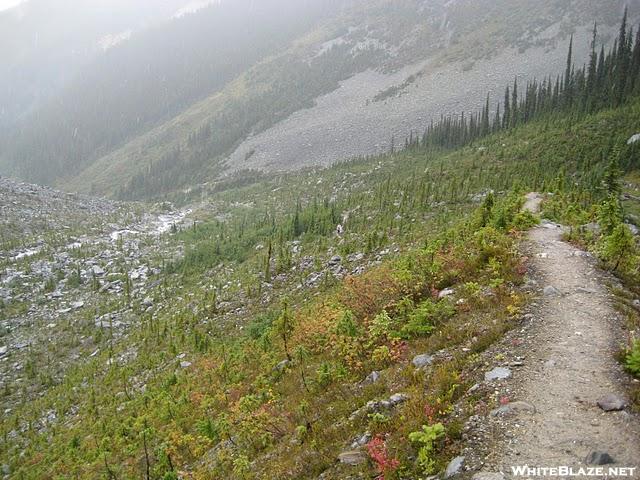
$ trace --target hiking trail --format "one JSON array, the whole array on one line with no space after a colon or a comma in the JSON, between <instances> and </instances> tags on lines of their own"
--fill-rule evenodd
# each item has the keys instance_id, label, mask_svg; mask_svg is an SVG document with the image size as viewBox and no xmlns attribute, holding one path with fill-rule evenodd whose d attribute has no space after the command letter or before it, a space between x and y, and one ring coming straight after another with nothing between
<instances>
[{"instance_id":1,"label":"hiking trail","mask_svg":"<svg viewBox=\"0 0 640 480\"><path fill-rule=\"evenodd\" d=\"M528 329L513 333L523 361L511 370L512 377L495 382L496 390L508 392L509 403L490 417L484 455L482 473L474 475L475 479L502 478L502 475L488 472L502 472L505 478L514 478L511 466L549 467L568 466L575 469L613 460L602 467L639 467L633 476L640 477L640 420L627 407L617 411L605 411L597 404L601 399L613 395L616 400L627 399L625 385L632 381L615 358L624 337L622 320L612 305L612 295L605 284L612 279L598 269L591 255L562 240L563 227L544 221L531 230L525 245L533 270L533 279L542 296L533 306L531 323ZM524 208L537 214L542 199L540 195L531 192L528 196ZM609 454L611 460L599 454Z\"/></svg>"}]
</instances>

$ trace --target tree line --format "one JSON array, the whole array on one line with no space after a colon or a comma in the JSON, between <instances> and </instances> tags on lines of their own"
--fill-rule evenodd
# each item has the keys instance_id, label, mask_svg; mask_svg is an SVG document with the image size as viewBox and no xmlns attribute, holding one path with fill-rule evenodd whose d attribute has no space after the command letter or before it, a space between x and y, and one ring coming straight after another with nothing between
<instances>
[{"instance_id":1,"label":"tree line","mask_svg":"<svg viewBox=\"0 0 640 480\"><path fill-rule=\"evenodd\" d=\"M484 107L479 111L465 115L465 112L441 117L439 121L430 123L421 136L411 134L404 144L407 148L424 147L436 147L453 148L465 145L489 134L514 128L522 124L558 113L575 115L580 117L604 109L620 106L629 98L640 93L640 82L637 77L640 72L640 29L636 32L628 26L628 14L626 8L618 35L607 52L603 44L597 49L598 27L594 24L589 62L577 69L573 61L573 35L569 42L565 73L554 77L548 76L541 81L535 79L525 85L522 94L516 78L513 84L506 87L503 101L497 103L495 112L491 113L490 98L488 94Z\"/></svg>"}]
</instances>

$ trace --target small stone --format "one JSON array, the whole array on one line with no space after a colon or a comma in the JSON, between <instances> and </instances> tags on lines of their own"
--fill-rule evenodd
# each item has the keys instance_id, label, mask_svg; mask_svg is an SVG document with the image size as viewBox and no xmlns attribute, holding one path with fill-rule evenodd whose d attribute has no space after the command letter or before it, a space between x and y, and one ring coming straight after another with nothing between
<instances>
[{"instance_id":1,"label":"small stone","mask_svg":"<svg viewBox=\"0 0 640 480\"><path fill-rule=\"evenodd\" d=\"M363 384L372 384L377 382L380 378L381 377L380 372L376 371L373 371L364 379Z\"/></svg>"},{"instance_id":2,"label":"small stone","mask_svg":"<svg viewBox=\"0 0 640 480\"><path fill-rule=\"evenodd\" d=\"M79 309L81 308L86 304L82 301L76 301L78 302L73 302L70 304L73 309Z\"/></svg>"},{"instance_id":3,"label":"small stone","mask_svg":"<svg viewBox=\"0 0 640 480\"><path fill-rule=\"evenodd\" d=\"M330 260L328 264L333 266L338 265L341 263L342 263L342 259L340 256L336 255L337 256L333 256Z\"/></svg>"},{"instance_id":4,"label":"small stone","mask_svg":"<svg viewBox=\"0 0 640 480\"><path fill-rule=\"evenodd\" d=\"M366 455L362 452L358 450L352 450L350 451L346 451L339 454L338 458L339 462L348 465L354 466L359 465L365 463L368 459Z\"/></svg>"},{"instance_id":5,"label":"small stone","mask_svg":"<svg viewBox=\"0 0 640 480\"><path fill-rule=\"evenodd\" d=\"M433 360L433 356L432 356L428 354L420 354L422 355L418 355L413 358L412 363L414 367L420 369L432 364Z\"/></svg>"},{"instance_id":6,"label":"small stone","mask_svg":"<svg viewBox=\"0 0 640 480\"><path fill-rule=\"evenodd\" d=\"M281 372L282 372L292 363L287 359L285 359L277 364L274 368L274 371Z\"/></svg>"},{"instance_id":7,"label":"small stone","mask_svg":"<svg viewBox=\"0 0 640 480\"><path fill-rule=\"evenodd\" d=\"M467 393L473 393L479 389L480 388L480 384L477 383L468 389Z\"/></svg>"},{"instance_id":8,"label":"small stone","mask_svg":"<svg viewBox=\"0 0 640 480\"><path fill-rule=\"evenodd\" d=\"M640 133L637 133L633 135L627 140L627 145L630 145L640 141Z\"/></svg>"},{"instance_id":9,"label":"small stone","mask_svg":"<svg viewBox=\"0 0 640 480\"><path fill-rule=\"evenodd\" d=\"M449 478L454 476L461 472L465 458L464 456L458 456L453 459L448 465L445 471L444 478Z\"/></svg>"},{"instance_id":10,"label":"small stone","mask_svg":"<svg viewBox=\"0 0 640 480\"><path fill-rule=\"evenodd\" d=\"M555 287L550 285L543 288L543 295L548 297L551 296L561 296L561 292Z\"/></svg>"},{"instance_id":11,"label":"small stone","mask_svg":"<svg viewBox=\"0 0 640 480\"><path fill-rule=\"evenodd\" d=\"M180 364L181 368L187 368L191 366L192 364L191 362L187 361L181 361Z\"/></svg>"},{"instance_id":12,"label":"small stone","mask_svg":"<svg viewBox=\"0 0 640 480\"><path fill-rule=\"evenodd\" d=\"M510 369L505 367L497 367L490 371L485 373L485 381L501 380L510 378L512 374Z\"/></svg>"},{"instance_id":13,"label":"small stone","mask_svg":"<svg viewBox=\"0 0 640 480\"><path fill-rule=\"evenodd\" d=\"M153 306L153 300L149 297L145 297L143 301L142 302L142 306L147 307L149 307Z\"/></svg>"},{"instance_id":14,"label":"small stone","mask_svg":"<svg viewBox=\"0 0 640 480\"><path fill-rule=\"evenodd\" d=\"M408 395L401 393L397 393L389 397L388 402L392 408L393 407L401 403L405 402L409 399Z\"/></svg>"},{"instance_id":15,"label":"small stone","mask_svg":"<svg viewBox=\"0 0 640 480\"><path fill-rule=\"evenodd\" d=\"M597 405L603 410L607 412L612 411L618 411L622 410L627 406L627 402L622 398L614 394L610 394L597 401Z\"/></svg>"},{"instance_id":16,"label":"small stone","mask_svg":"<svg viewBox=\"0 0 640 480\"><path fill-rule=\"evenodd\" d=\"M447 288L439 292L438 297L439 299L443 299L447 297L452 296L455 292L456 291L452 288Z\"/></svg>"},{"instance_id":17,"label":"small stone","mask_svg":"<svg viewBox=\"0 0 640 480\"><path fill-rule=\"evenodd\" d=\"M521 413L536 414L536 408L532 404L522 401L514 401L495 409L491 411L491 415L495 417L500 416L504 416L515 415Z\"/></svg>"},{"instance_id":18,"label":"small stone","mask_svg":"<svg viewBox=\"0 0 640 480\"><path fill-rule=\"evenodd\" d=\"M5 355L8 351L8 347L6 346L0 346L0 356L1 356Z\"/></svg>"},{"instance_id":19,"label":"small stone","mask_svg":"<svg viewBox=\"0 0 640 480\"><path fill-rule=\"evenodd\" d=\"M371 441L372 436L370 432L365 432L365 433L358 437L352 442L351 447L354 450L365 445Z\"/></svg>"},{"instance_id":20,"label":"small stone","mask_svg":"<svg viewBox=\"0 0 640 480\"><path fill-rule=\"evenodd\" d=\"M615 463L615 461L609 454L605 452L593 451L585 458L585 463L591 465L603 465Z\"/></svg>"}]
</instances>

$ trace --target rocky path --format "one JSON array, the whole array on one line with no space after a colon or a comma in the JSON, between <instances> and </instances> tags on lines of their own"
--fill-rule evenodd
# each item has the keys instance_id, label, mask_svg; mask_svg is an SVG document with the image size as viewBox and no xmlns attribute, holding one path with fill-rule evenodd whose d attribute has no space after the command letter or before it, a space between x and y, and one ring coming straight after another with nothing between
<instances>
[{"instance_id":1,"label":"rocky path","mask_svg":"<svg viewBox=\"0 0 640 480\"><path fill-rule=\"evenodd\" d=\"M497 387L509 392L509 404L494 413L492 420L492 436L497 439L488 449L483 470L487 472L502 472L506 478L516 478L511 466L553 467L568 466L576 469L601 465L606 469L613 467L640 467L640 419L625 406L625 386L630 380L616 360L615 355L620 347L621 321L612 306L611 295L605 285L606 276L598 270L590 256L561 240L562 227L544 221L541 225L530 232L529 245L536 280L542 292L530 329L524 337L522 366L513 370L513 376ZM525 208L537 212L541 199L537 194L529 194ZM551 473L539 472L522 478L552 478ZM640 468L633 475L640 478Z\"/></svg>"}]
</instances>

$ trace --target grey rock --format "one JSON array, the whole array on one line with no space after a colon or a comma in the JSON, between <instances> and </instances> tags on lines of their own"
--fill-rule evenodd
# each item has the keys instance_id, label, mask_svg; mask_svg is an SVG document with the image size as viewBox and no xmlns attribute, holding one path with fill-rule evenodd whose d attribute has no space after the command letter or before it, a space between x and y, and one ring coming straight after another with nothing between
<instances>
[{"instance_id":1,"label":"grey rock","mask_svg":"<svg viewBox=\"0 0 640 480\"><path fill-rule=\"evenodd\" d=\"M4 356L8 351L8 347L6 346L1 346L0 349L0 356Z\"/></svg>"},{"instance_id":2,"label":"grey rock","mask_svg":"<svg viewBox=\"0 0 640 480\"><path fill-rule=\"evenodd\" d=\"M150 297L146 297L142 302L142 306L146 307L150 307L153 306L153 301Z\"/></svg>"},{"instance_id":3,"label":"grey rock","mask_svg":"<svg viewBox=\"0 0 640 480\"><path fill-rule=\"evenodd\" d=\"M336 255L337 256L334 256L330 259L329 264L331 266L336 266L342 263L342 259L340 256Z\"/></svg>"},{"instance_id":4,"label":"grey rock","mask_svg":"<svg viewBox=\"0 0 640 480\"><path fill-rule=\"evenodd\" d=\"M597 451L593 451L585 458L585 463L591 465L603 465L615 463L615 461L608 453L604 452Z\"/></svg>"},{"instance_id":5,"label":"grey rock","mask_svg":"<svg viewBox=\"0 0 640 480\"><path fill-rule=\"evenodd\" d=\"M637 133L633 135L627 140L627 145L630 145L640 141L640 133Z\"/></svg>"},{"instance_id":6,"label":"grey rock","mask_svg":"<svg viewBox=\"0 0 640 480\"><path fill-rule=\"evenodd\" d=\"M464 456L458 456L451 460L446 469L444 474L444 478L449 478L454 476L461 472L462 470L465 458Z\"/></svg>"},{"instance_id":7,"label":"grey rock","mask_svg":"<svg viewBox=\"0 0 640 480\"><path fill-rule=\"evenodd\" d=\"M364 379L363 384L372 384L377 382L380 378L380 372L376 371L373 371Z\"/></svg>"},{"instance_id":8,"label":"grey rock","mask_svg":"<svg viewBox=\"0 0 640 480\"><path fill-rule=\"evenodd\" d=\"M485 381L503 380L511 377L512 373L510 369L505 367L496 367L490 371L485 373Z\"/></svg>"},{"instance_id":9,"label":"grey rock","mask_svg":"<svg viewBox=\"0 0 640 480\"><path fill-rule=\"evenodd\" d=\"M636 308L640 309L640 299L634 299L632 303L632 305Z\"/></svg>"},{"instance_id":10,"label":"grey rock","mask_svg":"<svg viewBox=\"0 0 640 480\"><path fill-rule=\"evenodd\" d=\"M609 394L597 401L597 405L603 410L607 412L612 411L619 411L624 409L627 405L626 400L614 394Z\"/></svg>"},{"instance_id":11,"label":"grey rock","mask_svg":"<svg viewBox=\"0 0 640 480\"><path fill-rule=\"evenodd\" d=\"M443 299L447 297L452 296L455 292L456 291L452 288L447 288L439 292L438 297L439 299Z\"/></svg>"},{"instance_id":12,"label":"grey rock","mask_svg":"<svg viewBox=\"0 0 640 480\"><path fill-rule=\"evenodd\" d=\"M543 295L548 297L553 296L561 296L561 292L555 287L550 285L543 288Z\"/></svg>"},{"instance_id":13,"label":"grey rock","mask_svg":"<svg viewBox=\"0 0 640 480\"><path fill-rule=\"evenodd\" d=\"M274 368L274 371L281 372L282 372L287 368L290 366L291 362L287 359L280 361Z\"/></svg>"},{"instance_id":14,"label":"grey rock","mask_svg":"<svg viewBox=\"0 0 640 480\"><path fill-rule=\"evenodd\" d=\"M634 236L635 236L639 235L640 231L636 225L629 223L625 223L625 225L631 232Z\"/></svg>"},{"instance_id":15,"label":"grey rock","mask_svg":"<svg viewBox=\"0 0 640 480\"><path fill-rule=\"evenodd\" d=\"M580 227L581 231L591 233L596 235L600 235L601 229L598 223L594 222L586 224L585 224Z\"/></svg>"},{"instance_id":16,"label":"grey rock","mask_svg":"<svg viewBox=\"0 0 640 480\"><path fill-rule=\"evenodd\" d=\"M101 276L105 274L105 270L101 267L98 265L94 265L92 268L92 270L93 274L97 276Z\"/></svg>"},{"instance_id":17,"label":"grey rock","mask_svg":"<svg viewBox=\"0 0 640 480\"><path fill-rule=\"evenodd\" d=\"M356 466L365 463L368 459L365 453L361 451L357 450L349 450L351 451L346 451L339 454L338 458L339 462L347 465Z\"/></svg>"},{"instance_id":18,"label":"grey rock","mask_svg":"<svg viewBox=\"0 0 640 480\"><path fill-rule=\"evenodd\" d=\"M393 394L388 400L388 404L389 403L391 407L393 407L405 402L409 399L409 396L405 394L401 393L395 393L397 394Z\"/></svg>"},{"instance_id":19,"label":"grey rock","mask_svg":"<svg viewBox=\"0 0 640 480\"><path fill-rule=\"evenodd\" d=\"M364 259L364 254L359 252L358 253L350 254L347 258L348 261L351 262L358 262Z\"/></svg>"},{"instance_id":20,"label":"grey rock","mask_svg":"<svg viewBox=\"0 0 640 480\"><path fill-rule=\"evenodd\" d=\"M187 361L181 361L180 364L181 368L187 368L191 366L192 364L191 362Z\"/></svg>"},{"instance_id":21,"label":"grey rock","mask_svg":"<svg viewBox=\"0 0 640 480\"><path fill-rule=\"evenodd\" d=\"M433 362L433 356L432 356L428 354L421 354L416 356L412 359L412 363L414 367L420 369L432 364Z\"/></svg>"},{"instance_id":22,"label":"grey rock","mask_svg":"<svg viewBox=\"0 0 640 480\"><path fill-rule=\"evenodd\" d=\"M477 383L468 389L467 393L473 393L480 389L480 384Z\"/></svg>"},{"instance_id":23,"label":"grey rock","mask_svg":"<svg viewBox=\"0 0 640 480\"><path fill-rule=\"evenodd\" d=\"M356 449L365 445L372 439L372 436L370 432L365 432L365 433L355 439L354 440L351 445L351 448L355 450Z\"/></svg>"},{"instance_id":24,"label":"grey rock","mask_svg":"<svg viewBox=\"0 0 640 480\"><path fill-rule=\"evenodd\" d=\"M515 401L499 407L491 411L491 415L495 417L504 416L517 415L518 413L522 413L535 414L536 410L535 406L529 403L522 401Z\"/></svg>"}]
</instances>

